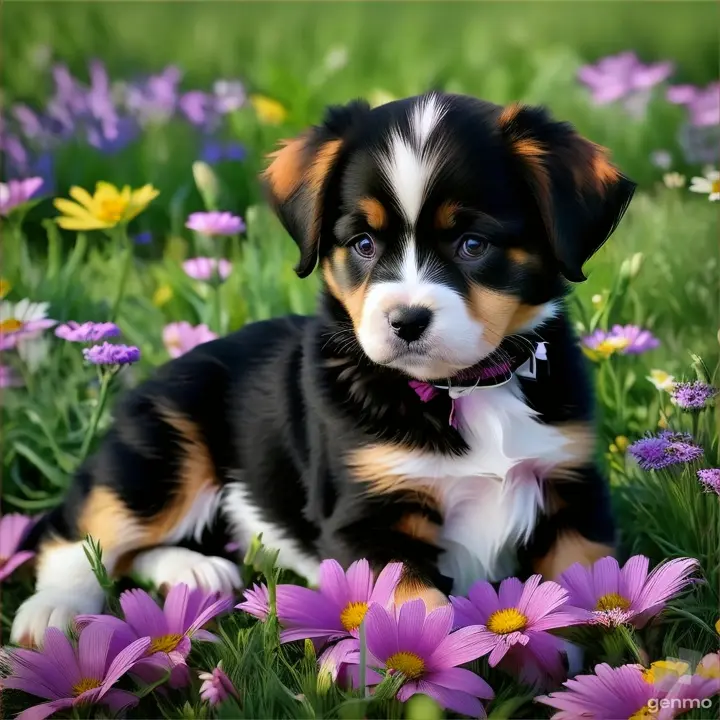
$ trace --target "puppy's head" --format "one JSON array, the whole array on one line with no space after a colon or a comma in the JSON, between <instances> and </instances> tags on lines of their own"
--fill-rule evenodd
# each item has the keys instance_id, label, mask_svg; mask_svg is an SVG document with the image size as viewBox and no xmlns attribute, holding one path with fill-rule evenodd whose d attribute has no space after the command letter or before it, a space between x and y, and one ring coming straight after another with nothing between
<instances>
[{"instance_id":1,"label":"puppy's head","mask_svg":"<svg viewBox=\"0 0 720 720\"><path fill-rule=\"evenodd\" d=\"M553 121L543 109L518 106L501 107L466 97L434 93L390 103L372 110L361 101L329 110L324 123L285 144L276 154L264 175L273 206L301 250L296 272L305 278L319 262L329 294L350 320L362 350L375 363L400 369L416 379L449 378L481 361L508 335L530 330L554 315L554 303L565 291L568 281L583 281L582 266L613 231L630 201L635 185L610 164L606 150L579 136L570 125Z\"/></svg>"}]
</instances>

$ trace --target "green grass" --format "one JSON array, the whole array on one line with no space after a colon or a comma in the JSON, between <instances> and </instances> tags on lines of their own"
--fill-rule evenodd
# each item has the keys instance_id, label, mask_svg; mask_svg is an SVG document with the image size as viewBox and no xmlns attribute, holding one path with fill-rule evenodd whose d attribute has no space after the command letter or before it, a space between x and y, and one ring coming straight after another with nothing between
<instances>
[{"instance_id":1,"label":"green grass","mask_svg":"<svg viewBox=\"0 0 720 720\"><path fill-rule=\"evenodd\" d=\"M641 474L623 454L608 449L618 435L633 439L665 422L690 429L691 422L645 379L651 368L662 368L679 378L692 378L691 352L701 356L714 374L720 361L718 342L718 213L705 197L666 188L648 156L660 147L672 151L675 169L692 176L701 169L684 164L676 137L685 111L665 103L657 91L643 120L630 120L615 107L594 108L575 79L578 66L610 53L633 48L646 62L672 58L678 65L673 81L704 84L717 78L717 4L709 2L285 3L115 3L7 2L4 7L3 101L42 105L51 87L48 69L37 65L38 48L46 45L80 77L86 76L88 58L102 58L114 79L125 79L175 63L184 70L183 88L208 88L217 77L242 79L250 90L278 99L289 111L282 126L263 126L248 107L231 116L221 135L245 144L247 160L217 166L223 208L242 213L249 229L241 241L227 241L224 250L235 270L221 290L223 331L286 312L312 313L320 286L316 276L300 282L292 272L298 250L262 202L256 176L274 143L319 120L324 105L384 91L400 97L435 87L477 95L501 103L517 100L548 105L557 117L570 120L591 139L609 147L621 168L641 185L620 228L589 266L589 280L575 290L573 310L578 323L636 323L650 328L662 343L659 349L638 357L615 356L596 368L601 419L599 449L612 484L624 556L640 551L655 561L686 555L700 559L705 581L672 605L660 622L636 637L650 660L717 650L714 626L720 614L720 513L716 496L701 493L692 473ZM152 229L153 244L135 247L132 270L118 320L126 342L142 347L142 363L120 374L99 424L99 434L108 429L116 395L167 359L161 329L171 321L213 322L212 295L186 278L179 263L204 248L183 226L186 214L203 206L190 172L200 144L196 133L180 121L152 128L118 155L106 156L81 143L63 146L56 153L57 193L64 196L72 183L91 188L98 179L134 185L153 182L162 194L131 226L131 232ZM194 648L192 666L206 670L220 659L241 691L241 704L230 703L214 713L200 703L196 689L144 697L134 716L250 718L257 717L435 717L431 708L415 706L407 710L384 696L369 701L318 679L314 649L302 643L279 649L275 624L261 625L237 613L221 623L222 643ZM48 357L32 370L11 353L2 360L22 369L28 388L4 392L2 409L3 511L40 512L56 504L66 488L97 402L98 385L75 348L51 337ZM59 233L47 219L55 215L49 198L30 210L20 233L3 224L3 274L13 285L9 300L50 301L50 316L61 321L107 319L117 288L122 246L98 233ZM543 713L526 689L484 666L480 668L499 695L489 710L496 717L535 717ZM30 579L20 571L3 587L2 628L7 631L14 609L30 590ZM720 466L717 411L705 413L698 437L705 449L704 467ZM587 647L586 665L612 656L617 663L629 660L628 648L614 649L596 640ZM637 276L619 282L621 264L638 252L644 258ZM332 71L325 62L330 50L346 48L348 65ZM7 711L29 706L27 696L8 694ZM156 302L159 288L171 296L164 304Z\"/></svg>"}]
</instances>

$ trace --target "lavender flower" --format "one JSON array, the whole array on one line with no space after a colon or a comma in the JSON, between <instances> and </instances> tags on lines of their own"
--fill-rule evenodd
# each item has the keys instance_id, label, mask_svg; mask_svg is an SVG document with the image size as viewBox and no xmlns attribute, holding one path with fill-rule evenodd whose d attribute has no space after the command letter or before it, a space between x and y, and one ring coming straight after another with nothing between
<instances>
[{"instance_id":1,"label":"lavender flower","mask_svg":"<svg viewBox=\"0 0 720 720\"><path fill-rule=\"evenodd\" d=\"M698 480L704 488L706 492L714 492L720 496L720 468L712 468L710 469L702 469L697 472Z\"/></svg>"},{"instance_id":2,"label":"lavender flower","mask_svg":"<svg viewBox=\"0 0 720 720\"><path fill-rule=\"evenodd\" d=\"M0 364L0 388L20 387L24 384L22 379L15 371L12 367L6 365Z\"/></svg>"},{"instance_id":3,"label":"lavender flower","mask_svg":"<svg viewBox=\"0 0 720 720\"><path fill-rule=\"evenodd\" d=\"M22 180L11 180L7 183L0 183L0 215L4 216L8 216L15 208L28 202L43 185L43 179L39 177L33 177Z\"/></svg>"},{"instance_id":4,"label":"lavender flower","mask_svg":"<svg viewBox=\"0 0 720 720\"><path fill-rule=\"evenodd\" d=\"M232 235L245 231L245 224L241 218L229 212L197 212L190 215L186 223L186 227L202 234L213 236L226 235Z\"/></svg>"},{"instance_id":5,"label":"lavender flower","mask_svg":"<svg viewBox=\"0 0 720 720\"><path fill-rule=\"evenodd\" d=\"M213 84L214 97L214 104L217 111L222 114L226 114L239 109L246 104L247 98L244 86L241 82L234 80L218 80Z\"/></svg>"},{"instance_id":6,"label":"lavender flower","mask_svg":"<svg viewBox=\"0 0 720 720\"><path fill-rule=\"evenodd\" d=\"M178 102L178 87L183 74L176 66L168 66L158 74L149 76L146 80L126 85L124 103L128 110L138 121L142 126L167 122L174 115Z\"/></svg>"},{"instance_id":7,"label":"lavender flower","mask_svg":"<svg viewBox=\"0 0 720 720\"><path fill-rule=\"evenodd\" d=\"M648 330L645 330L636 325L614 325L611 331L610 335L617 338L623 338L627 340L627 344L621 352L624 354L640 354L659 347L660 343L658 339L651 334Z\"/></svg>"},{"instance_id":8,"label":"lavender flower","mask_svg":"<svg viewBox=\"0 0 720 720\"><path fill-rule=\"evenodd\" d=\"M55 335L60 338L72 342L96 342L111 337L115 337L120 335L120 329L113 323L109 322L101 323L87 322L80 324L74 321L71 321L56 328Z\"/></svg>"},{"instance_id":9,"label":"lavender flower","mask_svg":"<svg viewBox=\"0 0 720 720\"><path fill-rule=\"evenodd\" d=\"M230 696L239 699L238 692L227 675L222 668L221 662L210 672L203 672L199 673L199 679L203 681L200 690L200 695L201 699L207 702L212 706L218 705L224 701Z\"/></svg>"},{"instance_id":10,"label":"lavender flower","mask_svg":"<svg viewBox=\"0 0 720 720\"><path fill-rule=\"evenodd\" d=\"M212 139L206 139L203 144L200 153L201 160L211 165L224 161L242 162L247 156L247 151L241 144L232 142L224 143L220 141Z\"/></svg>"},{"instance_id":11,"label":"lavender flower","mask_svg":"<svg viewBox=\"0 0 720 720\"><path fill-rule=\"evenodd\" d=\"M658 470L676 464L682 464L694 461L703 455L703 449L692 441L692 437L685 433L675 433L671 431L664 431L657 436L649 435L629 445L628 451L637 461L642 470Z\"/></svg>"},{"instance_id":12,"label":"lavender flower","mask_svg":"<svg viewBox=\"0 0 720 720\"><path fill-rule=\"evenodd\" d=\"M718 389L706 383L699 381L687 382L676 383L671 394L672 399L677 406L686 411L695 412L700 411L712 404L713 398L719 393Z\"/></svg>"},{"instance_id":13,"label":"lavender flower","mask_svg":"<svg viewBox=\"0 0 720 720\"><path fill-rule=\"evenodd\" d=\"M135 363L140 359L140 351L136 346L116 345L106 342L101 345L96 345L83 350L83 355L86 361L95 365L105 365L116 366Z\"/></svg>"},{"instance_id":14,"label":"lavender flower","mask_svg":"<svg viewBox=\"0 0 720 720\"><path fill-rule=\"evenodd\" d=\"M208 282L215 280L223 281L228 278L232 270L232 266L231 262L225 259L220 259L219 263L215 258L200 257L189 259L183 262L183 269L188 276L193 279Z\"/></svg>"},{"instance_id":15,"label":"lavender flower","mask_svg":"<svg viewBox=\"0 0 720 720\"><path fill-rule=\"evenodd\" d=\"M668 101L674 104L684 105L688 108L691 124L697 127L714 126L720 124L720 82L714 82L703 88L687 85L673 86L667 89L666 97Z\"/></svg>"}]
</instances>

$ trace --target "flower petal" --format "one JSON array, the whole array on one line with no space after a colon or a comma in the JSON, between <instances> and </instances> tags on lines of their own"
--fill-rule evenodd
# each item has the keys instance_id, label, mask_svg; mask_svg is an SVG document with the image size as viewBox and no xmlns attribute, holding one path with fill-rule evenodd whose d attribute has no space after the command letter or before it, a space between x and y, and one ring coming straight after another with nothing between
<instances>
[{"instance_id":1,"label":"flower petal","mask_svg":"<svg viewBox=\"0 0 720 720\"><path fill-rule=\"evenodd\" d=\"M598 598L593 591L592 570L579 563L574 563L558 577L558 583L569 591L570 595L569 601L575 605L589 610L594 609Z\"/></svg>"},{"instance_id":2,"label":"flower petal","mask_svg":"<svg viewBox=\"0 0 720 720\"><path fill-rule=\"evenodd\" d=\"M397 623L397 641L399 650L404 651L416 652L422 655L423 637L423 627L426 615L426 607L423 599L416 599L404 603L399 609ZM435 642L439 642L438 638Z\"/></svg>"},{"instance_id":3,"label":"flower petal","mask_svg":"<svg viewBox=\"0 0 720 720\"><path fill-rule=\"evenodd\" d=\"M93 211L93 198L84 188L77 186L72 186L69 191L69 195L81 205L89 211Z\"/></svg>"},{"instance_id":4,"label":"flower petal","mask_svg":"<svg viewBox=\"0 0 720 720\"><path fill-rule=\"evenodd\" d=\"M28 560L34 557L35 553L31 551L22 551L11 556L0 568L0 580L2 580L9 576L16 569Z\"/></svg>"},{"instance_id":5,"label":"flower petal","mask_svg":"<svg viewBox=\"0 0 720 720\"><path fill-rule=\"evenodd\" d=\"M429 669L437 670L464 664L485 654L493 648L497 641L496 636L480 626L470 626L458 630L450 634L440 642L428 659L427 665Z\"/></svg>"},{"instance_id":6,"label":"flower petal","mask_svg":"<svg viewBox=\"0 0 720 720\"><path fill-rule=\"evenodd\" d=\"M53 202L53 206L66 216L83 219L88 218L93 218L92 214L84 207L72 201L62 198L56 198Z\"/></svg>"},{"instance_id":7,"label":"flower petal","mask_svg":"<svg viewBox=\"0 0 720 720\"><path fill-rule=\"evenodd\" d=\"M59 227L68 230L73 230L80 231L84 230L103 229L108 228L113 226L113 224L104 222L95 218L88 217L87 219L62 217L59 217L55 219Z\"/></svg>"},{"instance_id":8,"label":"flower petal","mask_svg":"<svg viewBox=\"0 0 720 720\"><path fill-rule=\"evenodd\" d=\"M16 716L16 720L43 720L60 710L67 708L72 707L73 703L73 698L64 698L41 704L28 708Z\"/></svg>"},{"instance_id":9,"label":"flower petal","mask_svg":"<svg viewBox=\"0 0 720 720\"><path fill-rule=\"evenodd\" d=\"M108 653L113 630L103 623L90 623L80 634L78 642L78 657L80 668L80 674L82 678L94 678L99 679L104 677L108 658Z\"/></svg>"},{"instance_id":10,"label":"flower petal","mask_svg":"<svg viewBox=\"0 0 720 720\"><path fill-rule=\"evenodd\" d=\"M323 560L319 569L319 588L320 592L334 603L337 607L340 612L350 600L350 590L345 573L339 563L334 560Z\"/></svg>"},{"instance_id":11,"label":"flower petal","mask_svg":"<svg viewBox=\"0 0 720 720\"><path fill-rule=\"evenodd\" d=\"M610 556L599 559L593 566L592 572L594 591L596 599L606 594L615 593L619 593L620 575L620 570L616 559Z\"/></svg>"},{"instance_id":12,"label":"flower petal","mask_svg":"<svg viewBox=\"0 0 720 720\"><path fill-rule=\"evenodd\" d=\"M108 669L104 679L99 697L101 697L110 690L111 686L133 667L136 662L145 655L151 644L151 637L144 637L132 643L118 654L113 660Z\"/></svg>"},{"instance_id":13,"label":"flower petal","mask_svg":"<svg viewBox=\"0 0 720 720\"><path fill-rule=\"evenodd\" d=\"M370 601L379 603L384 606L388 605L400 580L404 567L402 563L389 563L379 574L375 582L375 585L370 596Z\"/></svg>"},{"instance_id":14,"label":"flower petal","mask_svg":"<svg viewBox=\"0 0 720 720\"><path fill-rule=\"evenodd\" d=\"M424 679L452 690L459 690L480 698L486 699L490 699L494 698L494 692L487 682L480 677L475 673L469 670L461 668L447 668L449 669L438 670L427 674Z\"/></svg>"},{"instance_id":15,"label":"flower petal","mask_svg":"<svg viewBox=\"0 0 720 720\"><path fill-rule=\"evenodd\" d=\"M139 637L156 637L168 634L170 631L166 616L151 596L145 591L138 589L133 589L122 593L119 600L126 621L135 631Z\"/></svg>"},{"instance_id":16,"label":"flower petal","mask_svg":"<svg viewBox=\"0 0 720 720\"><path fill-rule=\"evenodd\" d=\"M397 622L391 613L379 604L372 604L365 617L366 638L368 650L377 658L384 663L388 657L399 650Z\"/></svg>"},{"instance_id":17,"label":"flower petal","mask_svg":"<svg viewBox=\"0 0 720 720\"><path fill-rule=\"evenodd\" d=\"M224 595L210 605L202 611L189 627L187 631L188 636L190 636L204 625L217 616L222 614L228 611L232 608L234 601L233 597L229 595Z\"/></svg>"},{"instance_id":18,"label":"flower petal","mask_svg":"<svg viewBox=\"0 0 720 720\"><path fill-rule=\"evenodd\" d=\"M648 576L649 562L649 558L642 555L635 555L627 561L621 571L620 584L620 594L632 603L634 603L640 594Z\"/></svg>"},{"instance_id":19,"label":"flower petal","mask_svg":"<svg viewBox=\"0 0 720 720\"><path fill-rule=\"evenodd\" d=\"M518 578L514 577L507 578L501 582L498 593L499 603L499 608L518 608L522 597L530 597L532 593L539 583L539 576L532 576L525 586Z\"/></svg>"},{"instance_id":20,"label":"flower petal","mask_svg":"<svg viewBox=\"0 0 720 720\"><path fill-rule=\"evenodd\" d=\"M484 581L480 581L473 584L470 588L468 595L469 599L476 608L484 624L489 615L500 608L500 604L497 593L490 583Z\"/></svg>"},{"instance_id":21,"label":"flower petal","mask_svg":"<svg viewBox=\"0 0 720 720\"><path fill-rule=\"evenodd\" d=\"M398 699L405 700L415 694L424 694L434 699L444 708L474 718L485 718L486 714L480 700L464 692L456 690L450 690L440 685L425 680L421 680L406 690L404 686L398 694Z\"/></svg>"},{"instance_id":22,"label":"flower petal","mask_svg":"<svg viewBox=\"0 0 720 720\"><path fill-rule=\"evenodd\" d=\"M365 558L352 563L348 569L346 576L349 592L347 600L350 602L367 602L371 596L373 585L373 579L369 564Z\"/></svg>"}]
</instances>

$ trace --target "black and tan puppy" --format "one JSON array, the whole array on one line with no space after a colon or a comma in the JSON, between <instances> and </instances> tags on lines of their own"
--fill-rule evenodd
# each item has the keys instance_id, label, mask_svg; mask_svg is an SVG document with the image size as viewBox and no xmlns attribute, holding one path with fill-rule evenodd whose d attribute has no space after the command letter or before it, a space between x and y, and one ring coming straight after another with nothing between
<instances>
[{"instance_id":1,"label":"black and tan puppy","mask_svg":"<svg viewBox=\"0 0 720 720\"><path fill-rule=\"evenodd\" d=\"M158 584L183 581L213 589L231 589L240 583L234 563L177 545L223 518L241 547L260 532L266 545L280 549L279 562L315 582L320 559L332 557L345 564L364 556L377 568L394 559L407 564L398 599L419 595L434 604L446 592L463 593L476 578L495 579L534 568L552 577L575 561L589 562L611 550L613 531L606 486L593 460L592 393L563 303L569 281L583 281L582 264L604 243L624 213L635 186L609 162L607 152L539 109L519 106L502 107L467 97L432 93L371 109L362 102L328 110L324 123L288 142L275 154L264 176L276 211L301 251L296 273L304 278L318 266L325 282L317 317L289 317L253 324L167 364L119 404L115 423L97 452L79 472L63 506L49 516L38 539L38 590L19 608L11 639L39 643L47 625L65 627L75 614L99 612L103 599L81 547L87 533L100 541L110 571L136 571ZM538 342L546 342L547 361L532 362L531 352Z\"/></svg>"}]
</instances>

